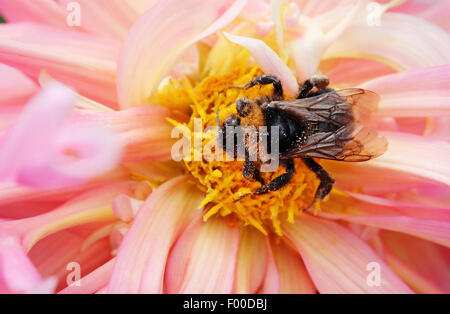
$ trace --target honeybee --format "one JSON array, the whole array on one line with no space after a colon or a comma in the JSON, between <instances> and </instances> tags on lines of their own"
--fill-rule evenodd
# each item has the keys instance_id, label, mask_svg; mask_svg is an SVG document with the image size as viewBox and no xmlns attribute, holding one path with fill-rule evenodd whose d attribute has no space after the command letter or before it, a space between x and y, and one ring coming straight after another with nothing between
<instances>
[{"instance_id":1,"label":"honeybee","mask_svg":"<svg viewBox=\"0 0 450 314\"><path fill-rule=\"evenodd\" d=\"M358 88L336 90L329 88L329 79L323 75L315 75L299 86L299 93L296 99L287 100L284 97L282 84L278 78L269 74L264 74L254 78L246 85L231 88L248 89L257 85L273 84L273 91L271 96L256 99L240 98L235 103L237 114L230 114L221 125L218 117L219 130L222 134L222 148L229 154L236 155L236 146L230 151L226 151L226 131L228 127L267 126L269 134L272 126L278 127L279 160L287 171L266 184L261 176L259 167L262 161L250 160L248 152L250 143L246 141L245 161L243 168L243 175L246 179L259 181L262 185L253 191L256 196L279 190L290 182L295 172L294 158L301 158L307 167L314 172L320 182L315 195L315 200L324 199L330 192L335 181L313 158L352 162L360 162L370 160L384 153L387 148L387 140L379 136L375 128L368 125L372 113L377 110L379 97L376 93Z\"/></svg>"}]
</instances>

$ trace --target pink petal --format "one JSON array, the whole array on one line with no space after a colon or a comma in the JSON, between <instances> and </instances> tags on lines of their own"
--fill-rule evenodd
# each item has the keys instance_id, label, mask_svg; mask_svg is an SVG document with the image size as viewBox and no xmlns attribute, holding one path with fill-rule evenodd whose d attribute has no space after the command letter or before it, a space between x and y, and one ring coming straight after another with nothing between
<instances>
[{"instance_id":1,"label":"pink petal","mask_svg":"<svg viewBox=\"0 0 450 314\"><path fill-rule=\"evenodd\" d=\"M355 4L355 0L347 0L325 1L313 1L297 0L293 0L299 7L302 13L309 16L314 17L340 7L347 6L351 4Z\"/></svg>"},{"instance_id":2,"label":"pink petal","mask_svg":"<svg viewBox=\"0 0 450 314\"><path fill-rule=\"evenodd\" d=\"M70 113L75 101L74 92L65 87L56 83L46 88L28 104L18 121L3 139L2 148L0 155L0 179L12 179L29 186L45 188L50 187L58 187L78 184L88 179L110 171L117 165L121 152L121 143L114 139L113 134L107 130L93 125L84 124L72 125L67 122ZM70 157L67 152L75 154L76 158Z\"/></svg>"},{"instance_id":3,"label":"pink petal","mask_svg":"<svg viewBox=\"0 0 450 314\"><path fill-rule=\"evenodd\" d=\"M106 175L89 181L82 185L55 189L38 190L11 183L4 183L0 184L0 217L15 219L25 218L42 214L60 206L65 202L75 197L88 190L111 184L111 182L125 181L129 179L129 172L126 172L125 169L119 169L113 172L110 172ZM13 205L15 210L10 210Z\"/></svg>"},{"instance_id":4,"label":"pink petal","mask_svg":"<svg viewBox=\"0 0 450 314\"><path fill-rule=\"evenodd\" d=\"M429 121L431 125L425 135L426 136L447 141L450 141L450 117L436 117L436 118L432 120L430 119Z\"/></svg>"},{"instance_id":5,"label":"pink petal","mask_svg":"<svg viewBox=\"0 0 450 314\"><path fill-rule=\"evenodd\" d=\"M341 219L351 222L388 230L396 231L406 233L421 238L440 244L447 247L450 247L450 222L402 216L346 216Z\"/></svg>"},{"instance_id":6,"label":"pink petal","mask_svg":"<svg viewBox=\"0 0 450 314\"><path fill-rule=\"evenodd\" d=\"M236 262L239 244L239 233L238 229L227 225L222 219L213 219L203 222L200 218L191 224L181 236L175 245L172 251L168 262L166 275L167 293L184 293L188 294L197 293L221 293L223 294L232 292Z\"/></svg>"},{"instance_id":7,"label":"pink petal","mask_svg":"<svg viewBox=\"0 0 450 314\"><path fill-rule=\"evenodd\" d=\"M248 0L247 4L240 15L241 18L247 19L253 21L258 21L262 19L268 15L269 13L270 8L270 4L268 0Z\"/></svg>"},{"instance_id":8,"label":"pink petal","mask_svg":"<svg viewBox=\"0 0 450 314\"><path fill-rule=\"evenodd\" d=\"M398 73L380 77L365 83L360 86L361 87L375 92L382 96L379 106L379 115L383 117L387 116L400 117L424 117L450 115L450 65L444 65L425 69Z\"/></svg>"},{"instance_id":9,"label":"pink petal","mask_svg":"<svg viewBox=\"0 0 450 314\"><path fill-rule=\"evenodd\" d=\"M113 0L98 0L94 1L88 0L77 0L80 6L82 17L82 27L86 30L91 33L110 38L123 39L131 27L135 20L137 20L140 14L131 2L133 1ZM64 8L73 1L69 0L58 0ZM153 0L147 4L150 6L157 1Z\"/></svg>"},{"instance_id":10,"label":"pink petal","mask_svg":"<svg viewBox=\"0 0 450 314\"><path fill-rule=\"evenodd\" d=\"M271 294L275 294L279 293L280 289L281 281L281 275L278 271L277 265L275 261L274 257L272 253L269 240L267 240L266 245L268 253L267 260L266 276L264 280L264 284L262 287L262 293Z\"/></svg>"},{"instance_id":11,"label":"pink petal","mask_svg":"<svg viewBox=\"0 0 450 314\"><path fill-rule=\"evenodd\" d=\"M271 253L274 259L279 278L279 291L276 293L291 294L313 294L317 292L317 290L311 280L300 255L288 246L282 243L276 244L272 243L271 248Z\"/></svg>"},{"instance_id":12,"label":"pink petal","mask_svg":"<svg viewBox=\"0 0 450 314\"><path fill-rule=\"evenodd\" d=\"M435 24L439 26L448 32L450 32L450 21L448 18L448 13L450 9L450 1L444 0L437 4L429 7L429 8L423 11L418 12L420 17L424 18L430 22Z\"/></svg>"},{"instance_id":13,"label":"pink petal","mask_svg":"<svg viewBox=\"0 0 450 314\"><path fill-rule=\"evenodd\" d=\"M326 169L331 173L341 188L349 190L364 187L365 193L376 194L389 193L415 187L428 182L436 184L450 185L450 170L447 156L450 154L450 147L448 142L423 137L414 135L391 132L383 132L382 135L386 136L389 143L387 152L381 156L367 162L361 163L347 163L328 161L323 163Z\"/></svg>"},{"instance_id":14,"label":"pink petal","mask_svg":"<svg viewBox=\"0 0 450 314\"><path fill-rule=\"evenodd\" d=\"M332 59L322 63L321 66L322 72L328 76L333 85L337 85L341 88L348 88L356 86L368 80L388 74L395 73L395 70L379 62L371 60L347 58L341 59ZM331 63L331 66L327 66L327 63Z\"/></svg>"},{"instance_id":15,"label":"pink petal","mask_svg":"<svg viewBox=\"0 0 450 314\"><path fill-rule=\"evenodd\" d=\"M162 293L166 261L172 244L193 217L200 216L201 212L198 206L201 200L201 195L195 186L187 183L187 177L178 177L167 182L155 190L140 209L131 227L126 235L118 252L117 259L108 289L108 293Z\"/></svg>"},{"instance_id":16,"label":"pink petal","mask_svg":"<svg viewBox=\"0 0 450 314\"><path fill-rule=\"evenodd\" d=\"M450 222L450 211L445 207L439 207L435 205L418 203L412 196L412 191L407 192L410 197L403 201L387 199L386 198L362 194L354 193L346 191L347 196L336 195L328 202L324 202L321 207L324 211L319 214L329 218L343 218L349 216L405 216L417 218Z\"/></svg>"},{"instance_id":17,"label":"pink petal","mask_svg":"<svg viewBox=\"0 0 450 314\"><path fill-rule=\"evenodd\" d=\"M109 281L113 268L116 259L112 259L92 272L80 279L80 284L78 287L77 285L69 286L59 292L61 294L89 294L94 293L102 289Z\"/></svg>"},{"instance_id":18,"label":"pink petal","mask_svg":"<svg viewBox=\"0 0 450 314\"><path fill-rule=\"evenodd\" d=\"M335 223L310 216L305 214L300 217L295 224L284 224L284 233L294 244L301 255L308 271L315 285L320 293L411 293L410 289L396 276L379 256L363 241L350 231ZM378 263L380 272L380 285L369 285L368 278L370 271L366 270L370 263Z\"/></svg>"},{"instance_id":19,"label":"pink petal","mask_svg":"<svg viewBox=\"0 0 450 314\"><path fill-rule=\"evenodd\" d=\"M166 120L170 118L180 122L185 122L188 120L187 116L178 112L173 112L167 108L156 106L143 105L119 111L109 112L90 111L82 113L85 117L87 121L91 121L103 125L109 126L117 135L118 140L126 145L123 160L128 162L145 160L150 161L170 160L172 146L180 138L172 139L171 134L174 126Z\"/></svg>"},{"instance_id":20,"label":"pink petal","mask_svg":"<svg viewBox=\"0 0 450 314\"><path fill-rule=\"evenodd\" d=\"M119 42L73 31L56 30L51 28L35 24L0 24L0 61L12 66L37 79L41 71L45 70L58 81L73 87L81 94L92 99L113 107L117 106L116 87L116 70L119 51Z\"/></svg>"},{"instance_id":21,"label":"pink petal","mask_svg":"<svg viewBox=\"0 0 450 314\"><path fill-rule=\"evenodd\" d=\"M223 34L231 41L244 47L250 51L258 64L264 72L272 74L279 78L282 82L286 94L292 96L296 95L298 92L298 84L295 77L287 66L275 52L266 44L260 40L248 37L237 36L226 33Z\"/></svg>"},{"instance_id":22,"label":"pink petal","mask_svg":"<svg viewBox=\"0 0 450 314\"><path fill-rule=\"evenodd\" d=\"M373 166L402 171L411 175L415 175L422 178L450 185L450 165L447 158L450 154L450 144L442 141L428 139L418 136L389 132L383 133L387 138L390 145L388 151L383 155L369 162Z\"/></svg>"},{"instance_id":23,"label":"pink petal","mask_svg":"<svg viewBox=\"0 0 450 314\"><path fill-rule=\"evenodd\" d=\"M60 28L68 28L66 20L68 12L53 0L36 0L32 1L26 0L0 0L1 13L8 22L34 22Z\"/></svg>"},{"instance_id":24,"label":"pink petal","mask_svg":"<svg viewBox=\"0 0 450 314\"><path fill-rule=\"evenodd\" d=\"M7 106L16 105L21 105L27 102L30 97L34 95L38 90L36 83L22 73L16 69L6 65L0 63L0 110Z\"/></svg>"},{"instance_id":25,"label":"pink petal","mask_svg":"<svg viewBox=\"0 0 450 314\"><path fill-rule=\"evenodd\" d=\"M403 234L387 231L381 231L380 236L383 245L383 249L387 262L404 281L416 291L420 293L450 293L450 275L448 271L450 267L450 257L449 250L433 243Z\"/></svg>"},{"instance_id":26,"label":"pink petal","mask_svg":"<svg viewBox=\"0 0 450 314\"><path fill-rule=\"evenodd\" d=\"M379 60L398 69L407 70L447 64L450 62L450 57L448 53L450 46L450 39L447 33L438 27L423 20L409 15L390 13L385 13L381 20L381 25L376 27L370 26L364 20L358 23L352 24L336 42L325 53L324 58L351 57L358 57ZM386 44L380 46L381 42Z\"/></svg>"},{"instance_id":27,"label":"pink petal","mask_svg":"<svg viewBox=\"0 0 450 314\"><path fill-rule=\"evenodd\" d=\"M41 293L49 293L53 291L55 286L53 285L47 285L47 291L39 289L43 282L39 273L25 254L20 243L19 239L10 233L3 229L0 229L0 292L4 293L7 292L31 292L35 291Z\"/></svg>"},{"instance_id":28,"label":"pink petal","mask_svg":"<svg viewBox=\"0 0 450 314\"><path fill-rule=\"evenodd\" d=\"M265 247L265 240L263 235L258 231L248 228L243 228L240 232L239 250L238 252L236 266L235 278L233 290L234 293L242 293L246 294L251 293L256 293L263 281L266 269L266 265L267 253Z\"/></svg>"},{"instance_id":29,"label":"pink petal","mask_svg":"<svg viewBox=\"0 0 450 314\"><path fill-rule=\"evenodd\" d=\"M72 200L60 207L47 213L37 216L19 220L14 220L2 223L3 226L14 229L23 236L23 245L26 251L30 250L33 245L41 239L62 230L81 225L91 223L97 223L110 222L116 220L112 208L112 202L116 196L123 193L132 194L136 186L136 182L123 182L109 185L109 186L87 192Z\"/></svg>"},{"instance_id":30,"label":"pink petal","mask_svg":"<svg viewBox=\"0 0 450 314\"><path fill-rule=\"evenodd\" d=\"M86 232L91 232L92 227L88 226L80 226L69 230L65 230L51 235L39 241L30 251L28 255L33 263L41 274L46 277L50 276L56 279L58 283L56 289L57 292L67 288L69 290L76 289L73 285L69 289L68 284L73 282L75 278L71 276L74 269L68 268L69 264L75 262L80 265L81 281L92 272L96 272L88 278L96 277L98 281L105 280L98 276L103 273L102 268L111 258L111 247L108 239L102 239L92 244L88 247L83 248L86 237ZM92 289L95 284L88 280L84 284L86 289ZM77 288L83 290L83 286Z\"/></svg>"},{"instance_id":31,"label":"pink petal","mask_svg":"<svg viewBox=\"0 0 450 314\"><path fill-rule=\"evenodd\" d=\"M208 2L198 0L186 1L167 0L158 2L147 11L135 24L125 40L119 63L118 88L120 104L122 108L138 105L145 104L153 90L157 87L164 75L168 73L176 60L190 45L224 27L236 17L246 4L246 0L236 0L231 6L229 0L207 1Z\"/></svg>"}]
</instances>

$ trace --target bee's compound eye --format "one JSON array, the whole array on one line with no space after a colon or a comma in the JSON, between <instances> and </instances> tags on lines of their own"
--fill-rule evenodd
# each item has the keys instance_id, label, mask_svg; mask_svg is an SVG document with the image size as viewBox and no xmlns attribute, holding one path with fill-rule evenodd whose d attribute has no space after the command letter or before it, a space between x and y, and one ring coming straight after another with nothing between
<instances>
[{"instance_id":1,"label":"bee's compound eye","mask_svg":"<svg viewBox=\"0 0 450 314\"><path fill-rule=\"evenodd\" d=\"M241 117L245 117L247 116L249 112L248 112L250 101L249 99L245 98L241 98L236 101L236 109L238 113Z\"/></svg>"},{"instance_id":2,"label":"bee's compound eye","mask_svg":"<svg viewBox=\"0 0 450 314\"><path fill-rule=\"evenodd\" d=\"M224 128L229 127L234 127L239 126L241 121L239 117L233 114L228 117L223 124L223 126Z\"/></svg>"}]
</instances>

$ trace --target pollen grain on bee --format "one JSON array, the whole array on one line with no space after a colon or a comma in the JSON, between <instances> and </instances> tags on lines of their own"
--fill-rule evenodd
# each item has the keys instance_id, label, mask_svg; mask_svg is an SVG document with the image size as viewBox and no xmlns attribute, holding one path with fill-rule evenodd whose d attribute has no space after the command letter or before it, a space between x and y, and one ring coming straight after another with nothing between
<instances>
[{"instance_id":1,"label":"pollen grain on bee","mask_svg":"<svg viewBox=\"0 0 450 314\"><path fill-rule=\"evenodd\" d=\"M261 162L261 172L272 172L279 168L279 126L271 126L270 129L266 126L260 126L257 128L254 126L227 126L223 128L216 126L210 126L203 129L203 123L201 118L195 118L193 130L184 125L177 125L172 130L171 137L178 140L172 145L171 154L173 160L177 162L183 161L204 161L202 162L222 161L227 162L248 160Z\"/></svg>"}]
</instances>

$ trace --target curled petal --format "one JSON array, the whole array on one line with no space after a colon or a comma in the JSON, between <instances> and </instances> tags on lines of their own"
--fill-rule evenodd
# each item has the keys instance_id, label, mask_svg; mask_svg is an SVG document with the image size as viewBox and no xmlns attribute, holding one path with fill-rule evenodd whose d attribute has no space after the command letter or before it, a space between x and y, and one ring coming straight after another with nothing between
<instances>
[{"instance_id":1,"label":"curled petal","mask_svg":"<svg viewBox=\"0 0 450 314\"><path fill-rule=\"evenodd\" d=\"M164 75L168 73L176 60L190 45L224 27L236 17L246 4L246 0L237 0L230 6L230 0L208 1L193 0L187 1L166 0L158 2L147 11L134 25L125 40L119 63L118 85L119 99L122 108L138 105L145 104L153 91L158 85Z\"/></svg>"},{"instance_id":2,"label":"curled petal","mask_svg":"<svg viewBox=\"0 0 450 314\"><path fill-rule=\"evenodd\" d=\"M408 293L412 292L390 269L386 264L368 245L349 230L335 223L306 215L302 215L295 224L284 224L284 233L294 244L301 255L311 277L320 293ZM372 266L376 266L380 272L380 280L378 284L369 279L370 271Z\"/></svg>"},{"instance_id":3,"label":"curled petal","mask_svg":"<svg viewBox=\"0 0 450 314\"><path fill-rule=\"evenodd\" d=\"M53 292L56 283L54 279L48 282L42 281L41 276L24 252L20 242L19 238L6 231L5 229L0 229L0 292L5 293L19 293L17 292L26 293L49 293Z\"/></svg>"},{"instance_id":4,"label":"curled petal","mask_svg":"<svg viewBox=\"0 0 450 314\"><path fill-rule=\"evenodd\" d=\"M117 259L107 290L111 293L162 293L164 276L167 257L175 239L179 236L187 224L195 217L200 217L201 211L198 207L201 200L201 194L196 187L188 183L186 177L178 177L167 182L155 190L140 209L131 227L125 236L118 252Z\"/></svg>"},{"instance_id":5,"label":"curled petal","mask_svg":"<svg viewBox=\"0 0 450 314\"><path fill-rule=\"evenodd\" d=\"M266 44L262 41L257 39L247 37L237 36L226 33L223 34L231 41L244 47L250 51L257 62L264 72L274 75L280 79L287 95L293 96L298 93L298 84L294 76L291 71L278 55Z\"/></svg>"},{"instance_id":6,"label":"curled petal","mask_svg":"<svg viewBox=\"0 0 450 314\"><path fill-rule=\"evenodd\" d=\"M0 179L12 179L29 186L44 188L74 185L113 169L118 163L121 153L121 144L114 139L111 131L92 125L70 125L68 119L75 101L75 95L73 91L59 84L55 83L47 87L29 103L17 122L4 137L0 154Z\"/></svg>"},{"instance_id":7,"label":"curled petal","mask_svg":"<svg viewBox=\"0 0 450 314\"><path fill-rule=\"evenodd\" d=\"M382 96L380 101L378 114L383 117L424 117L450 115L450 64L441 66L418 70L398 73L380 77L362 84L361 87L375 92Z\"/></svg>"},{"instance_id":8,"label":"curled petal","mask_svg":"<svg viewBox=\"0 0 450 314\"><path fill-rule=\"evenodd\" d=\"M196 219L186 230L175 245L168 261L166 280L168 293L231 293L233 285L236 261L239 243L239 233L238 229L227 225L222 219L213 219L209 220L205 223L200 219Z\"/></svg>"}]
</instances>

